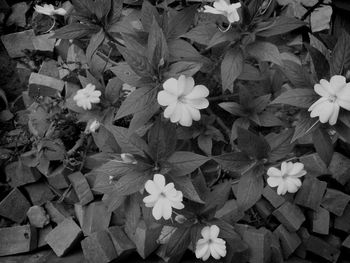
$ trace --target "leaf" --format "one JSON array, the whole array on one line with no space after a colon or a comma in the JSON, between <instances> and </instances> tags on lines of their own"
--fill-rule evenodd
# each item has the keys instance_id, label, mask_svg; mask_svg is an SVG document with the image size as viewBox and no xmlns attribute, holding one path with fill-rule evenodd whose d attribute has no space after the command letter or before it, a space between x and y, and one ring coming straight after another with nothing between
<instances>
[{"instance_id":1,"label":"leaf","mask_svg":"<svg viewBox=\"0 0 350 263\"><path fill-rule=\"evenodd\" d=\"M212 151L212 144L213 146L212 140L212 136L208 135L200 134L197 139L198 145L199 148L206 154L210 156Z\"/></svg>"},{"instance_id":2,"label":"leaf","mask_svg":"<svg viewBox=\"0 0 350 263\"><path fill-rule=\"evenodd\" d=\"M279 133L271 133L269 134L265 137L269 144L271 148L271 153L270 151L269 158L270 162L274 162L283 159L286 155L290 153L294 147L295 144L291 142L293 136L294 130L292 129L287 129Z\"/></svg>"},{"instance_id":3,"label":"leaf","mask_svg":"<svg viewBox=\"0 0 350 263\"><path fill-rule=\"evenodd\" d=\"M175 152L169 157L167 161L172 167L172 174L176 175L177 176L183 176L191 173L201 166L203 164L209 160L211 158L190 152L182 151L179 151Z\"/></svg>"},{"instance_id":4,"label":"leaf","mask_svg":"<svg viewBox=\"0 0 350 263\"><path fill-rule=\"evenodd\" d=\"M313 86L310 80L310 77L306 69L305 69L300 65L290 60L283 60L284 65L282 69L282 70L285 75L296 88L304 88L308 89Z\"/></svg>"},{"instance_id":5,"label":"leaf","mask_svg":"<svg viewBox=\"0 0 350 263\"><path fill-rule=\"evenodd\" d=\"M316 151L326 165L328 166L331 162L334 151L332 140L326 130L320 127L317 129L315 129L312 135L312 138Z\"/></svg>"},{"instance_id":6,"label":"leaf","mask_svg":"<svg viewBox=\"0 0 350 263\"><path fill-rule=\"evenodd\" d=\"M173 39L177 38L181 35L186 33L187 31L191 26L198 8L198 5L192 5L191 7L185 8L179 12L178 12L173 16L169 22L167 33L167 39Z\"/></svg>"},{"instance_id":7,"label":"leaf","mask_svg":"<svg viewBox=\"0 0 350 263\"><path fill-rule=\"evenodd\" d=\"M214 156L211 158L221 165L222 168L233 172L239 172L239 173L247 169L253 162L245 153L241 152L230 152L232 153L221 154L223 155Z\"/></svg>"},{"instance_id":8,"label":"leaf","mask_svg":"<svg viewBox=\"0 0 350 263\"><path fill-rule=\"evenodd\" d=\"M258 26L256 30L256 34L257 36L268 37L286 33L303 26L306 26L306 23L296 18L288 16L279 16L275 18L272 18L274 19L270 22L270 26L267 26L266 23L262 23L258 24Z\"/></svg>"},{"instance_id":9,"label":"leaf","mask_svg":"<svg viewBox=\"0 0 350 263\"><path fill-rule=\"evenodd\" d=\"M87 17L92 15L94 10L92 1L88 0L89 1L83 0L72 0L73 5L76 11L77 10L79 12L79 16L80 15L84 14L83 15L87 16Z\"/></svg>"},{"instance_id":10,"label":"leaf","mask_svg":"<svg viewBox=\"0 0 350 263\"><path fill-rule=\"evenodd\" d=\"M125 128L112 125L107 125L106 127L113 135L119 145L124 153L138 154L139 155L144 156L144 152L149 154L149 150L148 146L144 140L135 134L133 134L129 135L128 131L129 130Z\"/></svg>"},{"instance_id":11,"label":"leaf","mask_svg":"<svg viewBox=\"0 0 350 263\"><path fill-rule=\"evenodd\" d=\"M123 0L112 0L111 3L111 7L110 11L108 15L108 24L111 25L112 25L118 22L122 14Z\"/></svg>"},{"instance_id":12,"label":"leaf","mask_svg":"<svg viewBox=\"0 0 350 263\"><path fill-rule=\"evenodd\" d=\"M107 16L111 9L111 1L113 0L95 0L94 3L94 9L96 17L100 20L105 17Z\"/></svg>"},{"instance_id":13,"label":"leaf","mask_svg":"<svg viewBox=\"0 0 350 263\"><path fill-rule=\"evenodd\" d=\"M244 57L243 53L240 47L236 47L227 51L221 64L221 74L222 86L224 91L227 90L233 91L233 84L234 82L241 73L243 69L243 65Z\"/></svg>"},{"instance_id":14,"label":"leaf","mask_svg":"<svg viewBox=\"0 0 350 263\"><path fill-rule=\"evenodd\" d=\"M264 186L263 177L262 177L264 170L263 166L258 166L251 169L245 174L241 178L238 184L237 196L237 203L240 209L245 211L253 206L261 197L263 190Z\"/></svg>"},{"instance_id":15,"label":"leaf","mask_svg":"<svg viewBox=\"0 0 350 263\"><path fill-rule=\"evenodd\" d=\"M214 34L218 31L217 26L213 23L209 24L200 24L196 27L190 30L190 31L180 37L183 37L191 40L202 45L208 45L209 41L213 38Z\"/></svg>"},{"instance_id":16,"label":"leaf","mask_svg":"<svg viewBox=\"0 0 350 263\"><path fill-rule=\"evenodd\" d=\"M242 117L248 115L244 112L244 108L239 104L235 102L221 102L223 103L219 103L219 106L226 111L236 116L240 116Z\"/></svg>"},{"instance_id":17,"label":"leaf","mask_svg":"<svg viewBox=\"0 0 350 263\"><path fill-rule=\"evenodd\" d=\"M129 195L137 192L143 188L146 182L149 178L142 173L143 172L134 171L125 175L115 183L114 184L112 183L114 189L118 194L122 196L125 195Z\"/></svg>"},{"instance_id":18,"label":"leaf","mask_svg":"<svg viewBox=\"0 0 350 263\"><path fill-rule=\"evenodd\" d=\"M155 69L157 69L161 66L162 66L168 61L169 53L168 48L165 37L163 33L163 32L154 18L152 24L149 34L148 39L148 45L147 54L149 62L150 62Z\"/></svg>"},{"instance_id":19,"label":"leaf","mask_svg":"<svg viewBox=\"0 0 350 263\"><path fill-rule=\"evenodd\" d=\"M264 111L258 115L258 119L260 124L260 126L265 127L271 127L283 125L282 121L271 112L267 111Z\"/></svg>"},{"instance_id":20,"label":"leaf","mask_svg":"<svg viewBox=\"0 0 350 263\"><path fill-rule=\"evenodd\" d=\"M238 136L237 141L239 149L248 155L255 158L258 160L260 160L264 158L267 158L270 151L271 150L269 145L265 139L261 136L255 134L247 130L238 127Z\"/></svg>"},{"instance_id":21,"label":"leaf","mask_svg":"<svg viewBox=\"0 0 350 263\"><path fill-rule=\"evenodd\" d=\"M7 18L6 22L6 26L10 26L14 24L15 26L22 27L26 27L26 13L29 8L29 7L26 2L18 2L20 3L15 3L15 4L11 6L11 13L9 17Z\"/></svg>"},{"instance_id":22,"label":"leaf","mask_svg":"<svg viewBox=\"0 0 350 263\"><path fill-rule=\"evenodd\" d=\"M340 75L348 69L349 69L350 63L350 35L344 30L342 30L342 32L332 52L331 57L330 66L331 76L336 75Z\"/></svg>"},{"instance_id":23,"label":"leaf","mask_svg":"<svg viewBox=\"0 0 350 263\"><path fill-rule=\"evenodd\" d=\"M120 152L120 148L113 136L104 126L101 126L98 131L99 132L92 133L93 138L96 145L99 149L100 151L105 152Z\"/></svg>"},{"instance_id":24,"label":"leaf","mask_svg":"<svg viewBox=\"0 0 350 263\"><path fill-rule=\"evenodd\" d=\"M86 56L89 62L89 64L91 64L91 60L93 56L103 42L105 38L105 34L102 28L98 33L92 35L92 36L90 39L89 45L88 46L86 50Z\"/></svg>"},{"instance_id":25,"label":"leaf","mask_svg":"<svg viewBox=\"0 0 350 263\"><path fill-rule=\"evenodd\" d=\"M149 3L150 2L146 0L144 1L143 1L141 13L141 20L143 27L146 32L148 32L150 31L153 20L153 18L155 18L159 25L161 20L158 12L156 8L156 7Z\"/></svg>"},{"instance_id":26,"label":"leaf","mask_svg":"<svg viewBox=\"0 0 350 263\"><path fill-rule=\"evenodd\" d=\"M126 198L127 197L119 195L117 191L113 191L113 192L104 195L102 201L103 199L103 202L107 208L108 211L111 212L119 208L124 202Z\"/></svg>"},{"instance_id":27,"label":"leaf","mask_svg":"<svg viewBox=\"0 0 350 263\"><path fill-rule=\"evenodd\" d=\"M170 60L173 61L195 61L204 63L209 61L207 58L202 56L191 44L181 39L176 39L167 44L169 45L168 46L170 54Z\"/></svg>"},{"instance_id":28,"label":"leaf","mask_svg":"<svg viewBox=\"0 0 350 263\"><path fill-rule=\"evenodd\" d=\"M278 65L283 66L283 64L282 59L280 53L276 45L273 44L268 42L257 41L248 45L246 48L247 53L251 56L255 58L260 61L263 61L272 62Z\"/></svg>"},{"instance_id":29,"label":"leaf","mask_svg":"<svg viewBox=\"0 0 350 263\"><path fill-rule=\"evenodd\" d=\"M141 218L141 211L139 203L140 195L141 194L137 193L127 197L125 201L125 216L126 220L125 221L125 225L126 231L132 234L134 234Z\"/></svg>"},{"instance_id":30,"label":"leaf","mask_svg":"<svg viewBox=\"0 0 350 263\"><path fill-rule=\"evenodd\" d=\"M121 32L121 36L122 36L125 43L126 48L131 52L137 53L137 54L142 56L146 54L147 50L146 47L146 41L142 39L138 36L134 34L122 33ZM145 43L143 43L144 41ZM151 63L151 60L150 61Z\"/></svg>"},{"instance_id":31,"label":"leaf","mask_svg":"<svg viewBox=\"0 0 350 263\"><path fill-rule=\"evenodd\" d=\"M272 100L271 104L285 104L302 108L309 108L316 99L317 97L313 89L306 89L298 88L296 89L292 89L287 91L283 93L279 96L273 101Z\"/></svg>"},{"instance_id":32,"label":"leaf","mask_svg":"<svg viewBox=\"0 0 350 263\"><path fill-rule=\"evenodd\" d=\"M133 133L137 133L138 129L142 128L153 116L156 112L157 113L160 107L156 100L155 96L153 99L153 103L149 103L144 106L143 110L136 112L133 117L130 123L129 128L129 134Z\"/></svg>"},{"instance_id":33,"label":"leaf","mask_svg":"<svg viewBox=\"0 0 350 263\"><path fill-rule=\"evenodd\" d=\"M141 77L148 77L152 78L154 73L151 65L146 57L138 54L118 45L117 47L118 49L120 53L121 53L128 64L135 73Z\"/></svg>"},{"instance_id":34,"label":"leaf","mask_svg":"<svg viewBox=\"0 0 350 263\"><path fill-rule=\"evenodd\" d=\"M241 73L237 78L237 79L246 80L250 80L257 81L262 79L263 77L260 72L257 68L249 64L245 63L244 63L242 72Z\"/></svg>"},{"instance_id":35,"label":"leaf","mask_svg":"<svg viewBox=\"0 0 350 263\"><path fill-rule=\"evenodd\" d=\"M319 122L318 118L310 118L310 117L307 112L306 114L301 114L301 116L299 120L297 122L295 127L295 131L293 136L292 141L293 142L298 139L308 134L313 130L316 129L317 125Z\"/></svg>"},{"instance_id":36,"label":"leaf","mask_svg":"<svg viewBox=\"0 0 350 263\"><path fill-rule=\"evenodd\" d=\"M183 193L184 197L195 202L203 204L204 202L199 195L196 190L193 184L191 179L187 176L182 176L180 177L175 174L175 176L172 172L170 175L174 182L175 186L175 188Z\"/></svg>"},{"instance_id":37,"label":"leaf","mask_svg":"<svg viewBox=\"0 0 350 263\"><path fill-rule=\"evenodd\" d=\"M157 91L158 90L152 87L142 87L144 88L139 88L132 92L124 101L120 107L115 118L116 120L135 113L143 111L146 107L148 107L156 102Z\"/></svg>"},{"instance_id":38,"label":"leaf","mask_svg":"<svg viewBox=\"0 0 350 263\"><path fill-rule=\"evenodd\" d=\"M191 240L191 228L187 227L180 227L176 229L176 230L171 236L169 241L166 246L166 255L167 257L171 257L182 256L182 255L187 249L190 244Z\"/></svg>"},{"instance_id":39,"label":"leaf","mask_svg":"<svg viewBox=\"0 0 350 263\"><path fill-rule=\"evenodd\" d=\"M89 24L73 23L72 23L58 29L54 31L54 35L50 38L65 39L75 39L94 34L101 30L102 29L98 26Z\"/></svg>"},{"instance_id":40,"label":"leaf","mask_svg":"<svg viewBox=\"0 0 350 263\"><path fill-rule=\"evenodd\" d=\"M139 82L140 78L131 68L126 62L119 62L117 66L111 67L110 70L120 79L124 82L132 86L137 86L138 82Z\"/></svg>"},{"instance_id":41,"label":"leaf","mask_svg":"<svg viewBox=\"0 0 350 263\"><path fill-rule=\"evenodd\" d=\"M325 56L317 49L305 43L304 44L308 51L311 57L317 76L317 78L318 80L323 79L327 79L329 78L330 68L329 64Z\"/></svg>"},{"instance_id":42,"label":"leaf","mask_svg":"<svg viewBox=\"0 0 350 263\"><path fill-rule=\"evenodd\" d=\"M228 199L231 192L231 184L227 182L225 182L215 186L214 190L212 191L206 196L205 201L206 204L205 207L201 213L204 213L213 209L218 210L223 207L223 206Z\"/></svg>"},{"instance_id":43,"label":"leaf","mask_svg":"<svg viewBox=\"0 0 350 263\"><path fill-rule=\"evenodd\" d=\"M112 103L116 103L118 100L120 96L120 93L122 89L123 83L118 77L114 77L114 78L109 79L105 89L105 94L104 94L107 100Z\"/></svg>"},{"instance_id":44,"label":"leaf","mask_svg":"<svg viewBox=\"0 0 350 263\"><path fill-rule=\"evenodd\" d=\"M193 76L195 74L199 71L202 66L202 64L198 62L190 62L184 61L180 61L178 62L173 63L168 67L168 71L164 73L164 78L166 79L171 78L175 78L177 79L180 75L184 75L187 77Z\"/></svg>"}]
</instances>

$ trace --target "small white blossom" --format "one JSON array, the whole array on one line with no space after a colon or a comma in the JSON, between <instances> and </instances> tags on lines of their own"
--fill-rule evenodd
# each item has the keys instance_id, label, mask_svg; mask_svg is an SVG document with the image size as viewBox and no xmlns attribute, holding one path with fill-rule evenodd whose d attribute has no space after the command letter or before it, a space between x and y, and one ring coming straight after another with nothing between
<instances>
[{"instance_id":1,"label":"small white blossom","mask_svg":"<svg viewBox=\"0 0 350 263\"><path fill-rule=\"evenodd\" d=\"M179 122L183 126L191 126L193 120L197 121L201 118L199 110L207 108L210 102L206 98L209 94L209 90L203 85L195 85L193 77L188 77L181 75L178 79L172 78L165 81L163 85L164 90L158 93L158 103L163 106L167 106L164 112L164 118L170 118L171 122L175 123Z\"/></svg>"},{"instance_id":2,"label":"small white blossom","mask_svg":"<svg viewBox=\"0 0 350 263\"><path fill-rule=\"evenodd\" d=\"M210 257L210 255L217 260L221 258L226 256L226 243L223 239L219 238L218 237L220 229L215 225L211 225L213 226L207 226L202 229L201 234L203 238L197 241L195 253L197 258L201 258L204 262L205 261Z\"/></svg>"},{"instance_id":3,"label":"small white blossom","mask_svg":"<svg viewBox=\"0 0 350 263\"><path fill-rule=\"evenodd\" d=\"M89 134L90 133L94 133L98 130L100 126L100 122L95 119L93 120L88 122L85 132L85 133Z\"/></svg>"},{"instance_id":4,"label":"small white blossom","mask_svg":"<svg viewBox=\"0 0 350 263\"><path fill-rule=\"evenodd\" d=\"M204 7L204 12L207 13L218 14L223 15L227 18L230 23L233 23L239 21L240 19L237 9L241 7L241 2L230 4L230 0L216 0L213 5L213 7L206 5Z\"/></svg>"},{"instance_id":5,"label":"small white blossom","mask_svg":"<svg viewBox=\"0 0 350 263\"><path fill-rule=\"evenodd\" d=\"M100 101L101 91L97 90L95 90L96 86L90 83L83 89L78 90L76 95L75 95L73 99L74 99L79 107L81 107L86 110L90 110L92 107L92 103L99 103Z\"/></svg>"},{"instance_id":6,"label":"small white blossom","mask_svg":"<svg viewBox=\"0 0 350 263\"><path fill-rule=\"evenodd\" d=\"M307 173L304 169L304 165L302 163L282 162L281 166L281 170L274 167L270 167L267 172L268 177L267 182L270 187L274 187L278 186L277 191L277 195L283 195L287 193L287 192L292 193L296 193L302 184L301 180L299 178L303 176Z\"/></svg>"},{"instance_id":7,"label":"small white blossom","mask_svg":"<svg viewBox=\"0 0 350 263\"><path fill-rule=\"evenodd\" d=\"M308 110L311 112L310 115L312 118L318 116L321 123L329 122L330 126L336 124L338 118L340 107L350 111L350 83L346 83L346 80L344 76L336 75L331 78L329 83L327 80L321 79L319 84L315 84L314 87L315 92L322 97L312 104Z\"/></svg>"},{"instance_id":8,"label":"small white blossom","mask_svg":"<svg viewBox=\"0 0 350 263\"><path fill-rule=\"evenodd\" d=\"M122 153L121 156L122 161L125 163L133 164L137 164L137 161L133 155L128 153Z\"/></svg>"},{"instance_id":9,"label":"small white blossom","mask_svg":"<svg viewBox=\"0 0 350 263\"><path fill-rule=\"evenodd\" d=\"M166 220L170 219L172 214L172 208L179 209L183 209L184 207L183 202L182 204L183 199L183 195L181 191L177 191L174 187L174 183L165 184L165 177L160 174L155 174L153 180L148 180L145 185L145 189L150 195L146 196L143 200L146 207L153 207L152 211L153 217L157 220L161 219L162 217Z\"/></svg>"},{"instance_id":10,"label":"small white blossom","mask_svg":"<svg viewBox=\"0 0 350 263\"><path fill-rule=\"evenodd\" d=\"M65 9L61 8L55 9L55 7L51 4L44 4L43 6L37 5L36 4L34 8L37 13L38 13L50 16L56 15L60 15L62 16L66 15L67 11Z\"/></svg>"}]
</instances>

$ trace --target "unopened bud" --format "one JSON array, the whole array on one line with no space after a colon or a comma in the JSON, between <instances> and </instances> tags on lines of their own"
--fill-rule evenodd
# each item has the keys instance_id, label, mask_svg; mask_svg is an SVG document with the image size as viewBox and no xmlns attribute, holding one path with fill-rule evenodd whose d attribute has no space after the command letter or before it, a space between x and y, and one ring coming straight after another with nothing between
<instances>
[{"instance_id":1,"label":"unopened bud","mask_svg":"<svg viewBox=\"0 0 350 263\"><path fill-rule=\"evenodd\" d=\"M100 126L100 122L95 119L96 120L90 121L89 121L86 128L85 133L87 133L87 134L96 132L99 128Z\"/></svg>"},{"instance_id":2,"label":"unopened bud","mask_svg":"<svg viewBox=\"0 0 350 263\"><path fill-rule=\"evenodd\" d=\"M133 164L137 164L137 161L133 155L128 153L122 153L121 156L122 161L125 163Z\"/></svg>"}]
</instances>

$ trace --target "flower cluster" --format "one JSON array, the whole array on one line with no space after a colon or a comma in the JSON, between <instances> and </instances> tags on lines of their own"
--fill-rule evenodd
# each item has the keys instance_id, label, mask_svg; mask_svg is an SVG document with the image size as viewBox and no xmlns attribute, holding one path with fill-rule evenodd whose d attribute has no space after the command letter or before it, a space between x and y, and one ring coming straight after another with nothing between
<instances>
[{"instance_id":1,"label":"flower cluster","mask_svg":"<svg viewBox=\"0 0 350 263\"><path fill-rule=\"evenodd\" d=\"M226 17L230 23L238 22L240 19L237 9L241 7L241 2L230 4L230 0L217 0L213 3L213 7L206 5L204 7L204 12L207 13L218 14L222 15Z\"/></svg>"},{"instance_id":2,"label":"flower cluster","mask_svg":"<svg viewBox=\"0 0 350 263\"><path fill-rule=\"evenodd\" d=\"M74 99L79 107L81 107L86 110L90 110L92 108L92 104L95 103L99 103L100 101L101 91L97 90L94 89L96 89L95 85L94 85L90 83L83 89L78 90L76 95L75 95L73 99Z\"/></svg>"},{"instance_id":3,"label":"flower cluster","mask_svg":"<svg viewBox=\"0 0 350 263\"><path fill-rule=\"evenodd\" d=\"M63 16L66 15L67 11L65 9L61 8L55 9L55 7L51 4L44 4L43 6L37 5L34 8L36 12L42 14L50 16L59 15Z\"/></svg>"}]
</instances>

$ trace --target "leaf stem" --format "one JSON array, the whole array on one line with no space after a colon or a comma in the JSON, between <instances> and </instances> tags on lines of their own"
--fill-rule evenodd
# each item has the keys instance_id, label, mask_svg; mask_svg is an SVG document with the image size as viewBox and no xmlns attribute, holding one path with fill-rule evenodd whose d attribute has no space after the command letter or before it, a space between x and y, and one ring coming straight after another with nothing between
<instances>
[{"instance_id":1,"label":"leaf stem","mask_svg":"<svg viewBox=\"0 0 350 263\"><path fill-rule=\"evenodd\" d=\"M301 18L302 22L303 21L318 7L322 4L323 4L324 0L319 0L318 2L309 9L307 11Z\"/></svg>"}]
</instances>

